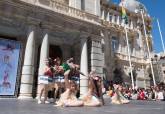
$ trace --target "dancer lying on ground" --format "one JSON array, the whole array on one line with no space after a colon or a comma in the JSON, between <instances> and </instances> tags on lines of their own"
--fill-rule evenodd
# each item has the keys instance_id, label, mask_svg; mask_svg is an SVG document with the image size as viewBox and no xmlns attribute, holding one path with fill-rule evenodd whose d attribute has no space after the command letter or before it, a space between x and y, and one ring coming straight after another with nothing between
<instances>
[{"instance_id":1,"label":"dancer lying on ground","mask_svg":"<svg viewBox=\"0 0 165 114\"><path fill-rule=\"evenodd\" d=\"M83 98L84 104L86 106L102 106L100 105L104 104L104 101L102 95L102 82L100 77L96 75L95 71L93 71L90 73L89 80L88 91L87 96L86 94ZM100 98L102 102L100 102L99 98Z\"/></svg>"}]
</instances>

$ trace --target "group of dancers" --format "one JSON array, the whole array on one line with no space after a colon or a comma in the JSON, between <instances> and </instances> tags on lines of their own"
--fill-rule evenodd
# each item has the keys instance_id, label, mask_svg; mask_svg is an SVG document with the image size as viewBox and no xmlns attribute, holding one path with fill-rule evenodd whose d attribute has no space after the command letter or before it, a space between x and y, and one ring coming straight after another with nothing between
<instances>
[{"instance_id":1,"label":"group of dancers","mask_svg":"<svg viewBox=\"0 0 165 114\"><path fill-rule=\"evenodd\" d=\"M102 79L100 76L98 76L94 70L89 73L89 76L84 75L83 73L78 70L80 69L79 65L75 64L73 58L68 59L66 62L61 64L61 60L58 56L57 58L55 58L52 66L52 60L50 59L46 59L45 62L45 66L43 75L39 76L38 80L39 84L39 93L38 104L45 103L49 103L47 99L49 87L54 88L55 88L54 99L55 106L71 107L88 106L101 106L105 104L104 102L103 95L103 91L102 91L104 87ZM79 91L80 74L88 78L88 92L86 93L79 99L76 96ZM119 97L121 98L122 96L120 93L120 91L118 91L119 87L116 87L116 98L115 96L112 100L112 104L114 100L114 103L119 104L117 101L118 100L123 103L127 103L130 102L124 99L120 100ZM60 89L61 91L61 88L64 88L64 92L60 91L60 95L58 100L56 100L57 95L57 91ZM42 100L42 95L44 98L43 102Z\"/></svg>"}]
</instances>

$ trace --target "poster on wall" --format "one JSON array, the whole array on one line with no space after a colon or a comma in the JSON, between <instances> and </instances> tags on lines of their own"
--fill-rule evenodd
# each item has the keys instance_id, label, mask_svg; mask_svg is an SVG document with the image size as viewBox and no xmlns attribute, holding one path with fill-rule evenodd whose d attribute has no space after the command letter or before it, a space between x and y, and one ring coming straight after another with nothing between
<instances>
[{"instance_id":1,"label":"poster on wall","mask_svg":"<svg viewBox=\"0 0 165 114\"><path fill-rule=\"evenodd\" d=\"M14 95L15 93L16 81L17 75L17 71L19 59L20 47L20 43L16 41L1 39L0 37L0 96L5 95Z\"/></svg>"}]
</instances>

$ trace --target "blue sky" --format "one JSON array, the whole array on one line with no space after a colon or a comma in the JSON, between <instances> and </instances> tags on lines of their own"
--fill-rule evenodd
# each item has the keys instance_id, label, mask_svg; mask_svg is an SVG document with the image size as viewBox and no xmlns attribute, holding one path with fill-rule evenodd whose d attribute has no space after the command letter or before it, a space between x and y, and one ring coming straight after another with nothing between
<instances>
[{"instance_id":1,"label":"blue sky","mask_svg":"<svg viewBox=\"0 0 165 114\"><path fill-rule=\"evenodd\" d=\"M165 44L165 0L138 0L140 1L145 5L151 17L154 17L159 19L160 24L162 32L164 42ZM157 23L155 20L153 23L153 31L152 36L153 34L154 47L154 51L157 52L162 52L163 50L161 43L160 35L158 29ZM112 0L113 2L118 3L119 3L120 0Z\"/></svg>"}]
</instances>

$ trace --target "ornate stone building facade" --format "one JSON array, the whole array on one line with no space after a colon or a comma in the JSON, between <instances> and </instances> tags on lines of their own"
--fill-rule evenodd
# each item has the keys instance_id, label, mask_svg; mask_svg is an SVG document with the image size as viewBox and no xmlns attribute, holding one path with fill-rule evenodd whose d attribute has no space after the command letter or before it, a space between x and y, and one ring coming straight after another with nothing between
<instances>
[{"instance_id":1,"label":"ornate stone building facade","mask_svg":"<svg viewBox=\"0 0 165 114\"><path fill-rule=\"evenodd\" d=\"M65 60L70 57L74 57L76 63L80 65L82 72L87 75L90 70L96 69L97 73L107 80L114 80L114 70L119 67L122 73L123 82L126 84L131 84L129 73L130 71L128 58L127 47L124 28L124 23L121 17L121 7L107 2L106 0L0 0L0 37L21 42L21 52L20 56L17 80L18 85L16 94L21 98L33 97L31 95L36 93L38 76L43 74L42 71L44 63L43 62L45 58L50 57L54 58L58 56ZM147 85L148 80L146 68L148 64L148 57L146 44L142 24L141 14L133 12L128 9L127 12L129 20L127 27L131 53L131 60L136 71L136 85L144 87ZM145 20L147 31L148 42L150 43L150 49L152 49L152 39L150 31L151 19L145 12ZM80 95L87 91L87 79L81 76L80 87Z\"/></svg>"},{"instance_id":2,"label":"ornate stone building facade","mask_svg":"<svg viewBox=\"0 0 165 114\"><path fill-rule=\"evenodd\" d=\"M161 53L156 53L158 54L154 53L153 52L152 56L151 60L153 65L154 73L156 78L156 82L159 83L165 83L165 56L163 52Z\"/></svg>"}]
</instances>

